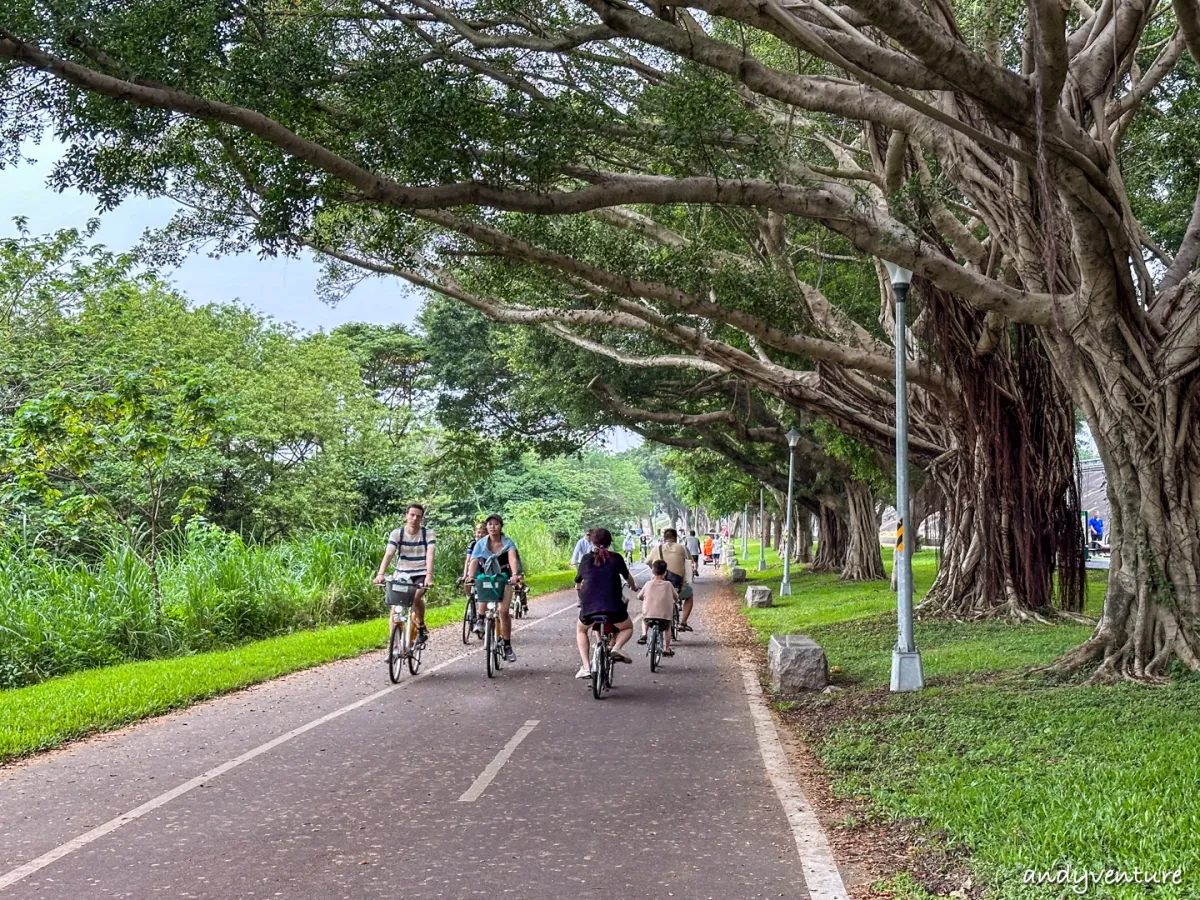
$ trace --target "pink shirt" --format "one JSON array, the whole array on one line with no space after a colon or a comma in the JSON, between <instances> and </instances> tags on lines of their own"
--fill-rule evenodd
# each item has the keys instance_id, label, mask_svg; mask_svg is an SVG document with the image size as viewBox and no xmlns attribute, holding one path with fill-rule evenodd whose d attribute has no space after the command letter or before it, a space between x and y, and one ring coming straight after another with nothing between
<instances>
[{"instance_id":1,"label":"pink shirt","mask_svg":"<svg viewBox=\"0 0 1200 900\"><path fill-rule=\"evenodd\" d=\"M677 594L673 585L665 580L652 579L644 585L639 594L642 604L642 613L645 618L655 618L669 620L673 617L673 607Z\"/></svg>"}]
</instances>

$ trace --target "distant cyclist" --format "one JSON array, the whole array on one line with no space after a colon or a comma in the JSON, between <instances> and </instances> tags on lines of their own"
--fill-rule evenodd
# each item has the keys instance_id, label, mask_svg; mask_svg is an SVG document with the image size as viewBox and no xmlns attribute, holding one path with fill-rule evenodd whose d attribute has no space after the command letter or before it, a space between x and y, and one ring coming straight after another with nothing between
<instances>
[{"instance_id":1,"label":"distant cyclist","mask_svg":"<svg viewBox=\"0 0 1200 900\"><path fill-rule=\"evenodd\" d=\"M577 625L577 645L582 663L576 678L586 678L591 676L588 631L595 618L603 616L619 631L611 656L617 662L632 663L620 650L632 638L633 628L622 592L622 578L635 593L637 588L623 557L610 551L612 536L608 529L599 528L592 531L592 541L595 549L585 554L578 566L575 582L580 596L579 621Z\"/></svg>"},{"instance_id":2,"label":"distant cyclist","mask_svg":"<svg viewBox=\"0 0 1200 900\"><path fill-rule=\"evenodd\" d=\"M632 563L634 560L635 541L631 532L625 534L625 537L623 543L623 550L627 563Z\"/></svg>"},{"instance_id":3,"label":"distant cyclist","mask_svg":"<svg viewBox=\"0 0 1200 900\"><path fill-rule=\"evenodd\" d=\"M474 537L468 541L465 554L462 578L463 583L469 583L469 573L471 560L476 542L481 538L486 537L487 533L486 527L483 523L479 523L476 527Z\"/></svg>"},{"instance_id":4,"label":"distant cyclist","mask_svg":"<svg viewBox=\"0 0 1200 900\"><path fill-rule=\"evenodd\" d=\"M587 530L577 542L573 550L570 562L572 567L577 567L585 554L593 549L592 539L593 535L593 530Z\"/></svg>"},{"instance_id":5,"label":"distant cyclist","mask_svg":"<svg viewBox=\"0 0 1200 900\"><path fill-rule=\"evenodd\" d=\"M468 580L473 582L477 574L504 575L507 582L499 608L500 618L500 634L503 641L505 659L509 662L515 662L517 658L511 643L511 626L510 607L514 584L521 581L520 564L516 547L512 539L503 534L503 518L494 514L485 519L486 536L477 540L474 546L468 572ZM477 608L477 617L474 629L477 636L483 637L485 608Z\"/></svg>"},{"instance_id":6,"label":"distant cyclist","mask_svg":"<svg viewBox=\"0 0 1200 900\"><path fill-rule=\"evenodd\" d=\"M677 542L677 532L674 528L663 530L663 541L650 551L650 561L652 565L655 560L663 561L667 566L666 580L675 588L683 602L679 631L690 631L694 630L687 623L694 605L690 582L692 566L690 557L685 547ZM639 642L644 642L646 626L643 622L643 635Z\"/></svg>"},{"instance_id":7,"label":"distant cyclist","mask_svg":"<svg viewBox=\"0 0 1200 900\"><path fill-rule=\"evenodd\" d=\"M649 536L643 532L640 536L641 558L644 562L647 558L647 554L649 545Z\"/></svg>"},{"instance_id":8,"label":"distant cyclist","mask_svg":"<svg viewBox=\"0 0 1200 900\"><path fill-rule=\"evenodd\" d=\"M694 529L689 531L689 534L684 543L685 548L692 559L692 563L693 577L697 577L699 570L699 559L701 552L701 545Z\"/></svg>"},{"instance_id":9,"label":"distant cyclist","mask_svg":"<svg viewBox=\"0 0 1200 900\"><path fill-rule=\"evenodd\" d=\"M395 574L404 577L421 588L415 592L413 602L413 615L418 627L417 646L424 646L427 641L429 632L425 624L425 586L433 571L436 537L434 532L424 527L425 508L419 504L413 503L407 509L405 526L392 531L389 536L385 553L374 581L377 585L384 583L388 565L395 559ZM397 622L398 610L393 606L391 622Z\"/></svg>"}]
</instances>

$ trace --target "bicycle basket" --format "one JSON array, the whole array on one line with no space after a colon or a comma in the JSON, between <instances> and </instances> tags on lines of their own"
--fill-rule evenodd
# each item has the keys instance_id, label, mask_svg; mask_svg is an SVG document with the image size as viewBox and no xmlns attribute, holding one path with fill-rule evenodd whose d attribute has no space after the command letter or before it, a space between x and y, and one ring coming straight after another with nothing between
<instances>
[{"instance_id":1,"label":"bicycle basket","mask_svg":"<svg viewBox=\"0 0 1200 900\"><path fill-rule=\"evenodd\" d=\"M411 607L417 592L421 587L410 581L392 578L385 581L385 599L387 604L391 606Z\"/></svg>"},{"instance_id":2,"label":"bicycle basket","mask_svg":"<svg viewBox=\"0 0 1200 900\"><path fill-rule=\"evenodd\" d=\"M478 602L487 603L498 603L502 601L508 579L506 575L480 574L476 576L475 583L476 598Z\"/></svg>"}]
</instances>

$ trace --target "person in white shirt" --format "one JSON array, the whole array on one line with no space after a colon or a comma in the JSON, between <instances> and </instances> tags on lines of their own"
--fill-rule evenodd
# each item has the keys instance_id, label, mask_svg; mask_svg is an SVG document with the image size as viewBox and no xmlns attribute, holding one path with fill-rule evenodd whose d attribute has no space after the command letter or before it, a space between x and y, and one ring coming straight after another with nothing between
<instances>
[{"instance_id":1,"label":"person in white shirt","mask_svg":"<svg viewBox=\"0 0 1200 900\"><path fill-rule=\"evenodd\" d=\"M695 530L690 530L689 535L684 543L685 548L692 559L692 571L693 577L698 576L698 570L699 560L701 553L701 544L696 534Z\"/></svg>"},{"instance_id":2,"label":"person in white shirt","mask_svg":"<svg viewBox=\"0 0 1200 900\"><path fill-rule=\"evenodd\" d=\"M577 568L584 555L588 553L593 552L594 548L591 540L593 531L588 529L576 544L571 557L570 563L572 567Z\"/></svg>"},{"instance_id":3,"label":"person in white shirt","mask_svg":"<svg viewBox=\"0 0 1200 900\"><path fill-rule=\"evenodd\" d=\"M395 559L394 573L418 586L413 599L413 615L418 627L418 644L424 647L429 633L425 623L425 597L427 583L432 581L433 568L436 545L436 534L424 526L425 509L421 504L413 503L407 509L405 526L394 530L389 535L384 556L373 583L384 584L388 565ZM397 619L398 611L393 607L391 621L393 627Z\"/></svg>"},{"instance_id":4,"label":"person in white shirt","mask_svg":"<svg viewBox=\"0 0 1200 900\"><path fill-rule=\"evenodd\" d=\"M721 557L723 546L722 538L718 535L713 539L713 550L712 554L714 567L719 567L721 564Z\"/></svg>"},{"instance_id":5,"label":"person in white shirt","mask_svg":"<svg viewBox=\"0 0 1200 900\"><path fill-rule=\"evenodd\" d=\"M628 563L632 563L635 545L634 539L632 533L627 533L623 542L623 551Z\"/></svg>"}]
</instances>

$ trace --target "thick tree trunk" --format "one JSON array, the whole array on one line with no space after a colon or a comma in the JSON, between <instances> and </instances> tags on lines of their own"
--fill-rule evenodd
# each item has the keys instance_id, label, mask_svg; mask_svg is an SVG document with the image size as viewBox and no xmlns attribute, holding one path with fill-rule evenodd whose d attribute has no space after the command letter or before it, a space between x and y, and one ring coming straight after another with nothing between
<instances>
[{"instance_id":1,"label":"thick tree trunk","mask_svg":"<svg viewBox=\"0 0 1200 900\"><path fill-rule=\"evenodd\" d=\"M1117 396L1102 397L1111 406L1101 411L1093 429L1108 477L1111 555L1107 589L1101 618L1091 639L1059 660L1057 667L1074 670L1099 663L1092 681L1132 680L1165 681L1174 658L1191 670L1200 670L1200 447L1195 439L1180 442L1177 435L1189 433L1188 412L1179 412L1177 421L1156 417L1173 406L1170 386L1157 397L1158 404L1121 411ZM1200 414L1200 391L1193 390L1191 419Z\"/></svg>"},{"instance_id":2,"label":"thick tree trunk","mask_svg":"<svg viewBox=\"0 0 1200 900\"><path fill-rule=\"evenodd\" d=\"M784 527L783 517L779 515L773 515L771 523L772 527L771 531L772 535L772 545L777 551L781 548L783 527Z\"/></svg>"},{"instance_id":3,"label":"thick tree trunk","mask_svg":"<svg viewBox=\"0 0 1200 900\"><path fill-rule=\"evenodd\" d=\"M873 491L866 483L851 480L847 485L848 533L846 556L840 580L847 581L881 580L886 577L879 540L879 522L877 516Z\"/></svg>"},{"instance_id":4,"label":"thick tree trunk","mask_svg":"<svg viewBox=\"0 0 1200 900\"><path fill-rule=\"evenodd\" d=\"M812 566L812 572L840 571L846 561L847 551L848 525L833 503L822 500L818 520L818 537L817 550Z\"/></svg>"},{"instance_id":5,"label":"thick tree trunk","mask_svg":"<svg viewBox=\"0 0 1200 900\"><path fill-rule=\"evenodd\" d=\"M800 508L795 511L796 518L795 523L796 527L795 546L793 558L798 564L809 564L813 562L813 538L812 515L808 509Z\"/></svg>"}]
</instances>

